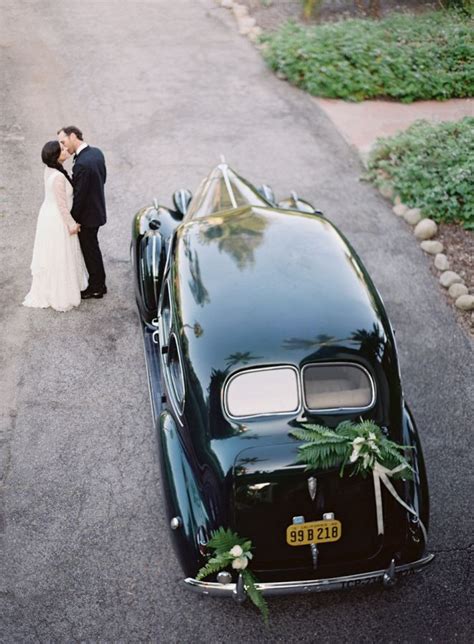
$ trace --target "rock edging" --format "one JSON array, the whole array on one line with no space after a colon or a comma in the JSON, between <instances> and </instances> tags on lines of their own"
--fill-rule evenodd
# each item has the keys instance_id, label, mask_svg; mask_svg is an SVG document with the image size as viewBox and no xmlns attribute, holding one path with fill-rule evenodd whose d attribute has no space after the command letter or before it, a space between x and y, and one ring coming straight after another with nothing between
<instances>
[{"instance_id":1,"label":"rock edging","mask_svg":"<svg viewBox=\"0 0 474 644\"><path fill-rule=\"evenodd\" d=\"M228 9L232 11L237 22L237 27L240 34L249 38L253 43L257 43L258 39L262 33L262 29L256 23L256 19L252 17L249 13L248 7L233 0L216 0L217 4L224 8Z\"/></svg>"},{"instance_id":2,"label":"rock edging","mask_svg":"<svg viewBox=\"0 0 474 644\"><path fill-rule=\"evenodd\" d=\"M461 311L466 312L474 311L474 295L470 294L463 278L455 272L450 269L450 264L447 255L443 253L444 249L442 242L432 239L437 235L438 229L436 222L428 218L423 218L420 209L412 208L401 202L400 197L395 197L392 210L398 217L403 218L405 222L412 226L415 237L419 240L421 249L427 254L433 256L435 269L439 272L439 283L446 289L456 308ZM386 198L392 199L393 195L388 195L385 187L379 191ZM470 321L474 323L474 315L473 313Z\"/></svg>"}]
</instances>

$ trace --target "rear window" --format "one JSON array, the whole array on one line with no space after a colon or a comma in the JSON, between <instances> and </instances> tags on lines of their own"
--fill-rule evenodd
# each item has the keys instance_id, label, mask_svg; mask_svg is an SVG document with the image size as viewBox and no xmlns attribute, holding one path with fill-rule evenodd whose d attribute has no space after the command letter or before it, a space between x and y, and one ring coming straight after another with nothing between
<instances>
[{"instance_id":1,"label":"rear window","mask_svg":"<svg viewBox=\"0 0 474 644\"><path fill-rule=\"evenodd\" d=\"M375 389L372 379L366 369L357 364L328 364L306 365L303 370L303 384L305 407L310 410L332 410L347 409L362 410L371 407L375 400Z\"/></svg>"},{"instance_id":2,"label":"rear window","mask_svg":"<svg viewBox=\"0 0 474 644\"><path fill-rule=\"evenodd\" d=\"M264 415L294 413L298 411L300 404L298 381L298 375L295 369L291 367L278 367L245 371L237 374L229 380L225 389L224 400L226 412L233 417L247 417Z\"/></svg>"}]
</instances>

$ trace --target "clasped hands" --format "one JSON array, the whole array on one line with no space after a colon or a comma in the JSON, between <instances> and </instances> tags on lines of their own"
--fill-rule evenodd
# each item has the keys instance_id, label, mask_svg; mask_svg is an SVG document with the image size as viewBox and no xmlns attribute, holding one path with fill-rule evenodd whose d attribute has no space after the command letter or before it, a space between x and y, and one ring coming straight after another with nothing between
<instances>
[{"instance_id":1,"label":"clasped hands","mask_svg":"<svg viewBox=\"0 0 474 644\"><path fill-rule=\"evenodd\" d=\"M80 232L81 228L80 224L76 223L74 224L69 226L69 234L72 235L77 234Z\"/></svg>"}]
</instances>

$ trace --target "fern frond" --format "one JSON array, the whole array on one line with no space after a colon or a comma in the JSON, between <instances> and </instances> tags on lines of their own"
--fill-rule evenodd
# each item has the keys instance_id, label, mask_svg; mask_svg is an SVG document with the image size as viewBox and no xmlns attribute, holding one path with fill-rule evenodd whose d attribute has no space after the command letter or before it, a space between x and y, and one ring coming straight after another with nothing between
<instances>
[{"instance_id":1,"label":"fern frond","mask_svg":"<svg viewBox=\"0 0 474 644\"><path fill-rule=\"evenodd\" d=\"M257 581L252 572L247 569L242 572L245 589L250 599L260 611L266 625L268 625L269 615L269 609L266 601L262 594L255 585Z\"/></svg>"},{"instance_id":2,"label":"fern frond","mask_svg":"<svg viewBox=\"0 0 474 644\"><path fill-rule=\"evenodd\" d=\"M318 424L305 424L290 433L304 443L299 446L298 462L306 463L308 469L326 469L340 465L340 476L343 476L345 467L349 462L355 443L355 439L364 439L359 445L360 453L351 472L351 476L356 475L366 476L374 468L376 460L389 469L393 469L401 465L406 465L404 469L393 475L397 477L410 478L412 470L403 452L410 447L401 446L385 437L381 429L373 420L361 420L358 424L348 420L342 422L333 430Z\"/></svg>"},{"instance_id":3,"label":"fern frond","mask_svg":"<svg viewBox=\"0 0 474 644\"><path fill-rule=\"evenodd\" d=\"M227 552L234 546L244 544L246 540L239 536L239 535L228 528L226 529L221 527L217 530L212 532L211 537L207 543L208 547L215 549L217 554Z\"/></svg>"},{"instance_id":4,"label":"fern frond","mask_svg":"<svg viewBox=\"0 0 474 644\"><path fill-rule=\"evenodd\" d=\"M212 574L219 572L225 568L227 564L223 564L221 560L217 558L213 558L203 567L197 572L196 579L199 581L207 577Z\"/></svg>"},{"instance_id":5,"label":"fern frond","mask_svg":"<svg viewBox=\"0 0 474 644\"><path fill-rule=\"evenodd\" d=\"M298 456L298 460L307 464L308 468L322 469L326 469L340 465L349 451L350 454L350 447L345 444L332 444L320 446L309 443L301 446Z\"/></svg>"},{"instance_id":6,"label":"fern frond","mask_svg":"<svg viewBox=\"0 0 474 644\"><path fill-rule=\"evenodd\" d=\"M303 428L304 434L306 438L302 440L308 440L317 442L324 439L324 442L342 442L347 439L343 436L341 436L333 430L324 426L315 424L303 424Z\"/></svg>"}]
</instances>

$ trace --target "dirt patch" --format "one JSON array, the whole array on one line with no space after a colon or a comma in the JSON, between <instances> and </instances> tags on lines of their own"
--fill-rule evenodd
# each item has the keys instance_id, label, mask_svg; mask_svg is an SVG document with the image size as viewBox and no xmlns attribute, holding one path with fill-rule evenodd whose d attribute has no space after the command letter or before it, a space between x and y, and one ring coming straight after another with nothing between
<instances>
[{"instance_id":1,"label":"dirt patch","mask_svg":"<svg viewBox=\"0 0 474 644\"><path fill-rule=\"evenodd\" d=\"M350 18L362 18L370 15L371 0L323 0L319 9L310 20L303 20L303 0L239 0L239 3L247 6L251 15L256 19L258 25L265 30L274 30L288 20L307 25L344 20ZM379 0L379 16L383 17L392 12L408 11L417 13L437 8L436 3L420 0Z\"/></svg>"}]
</instances>

